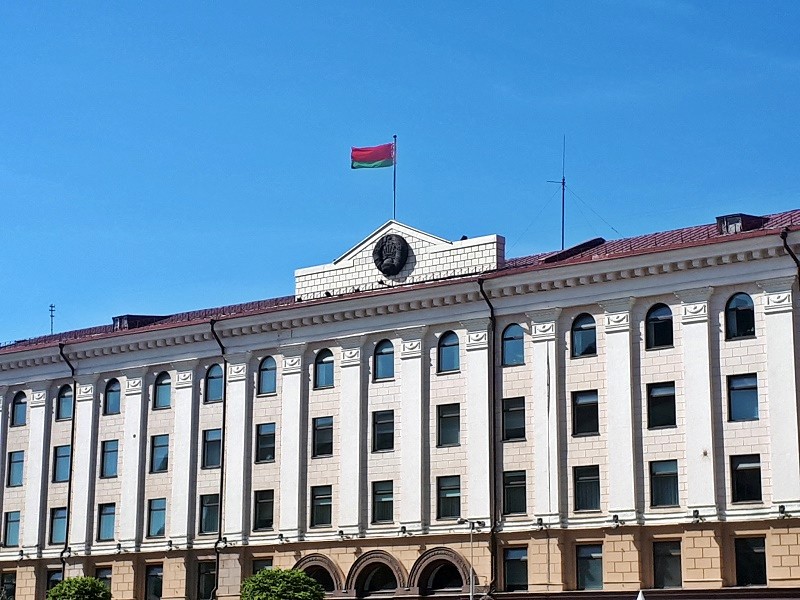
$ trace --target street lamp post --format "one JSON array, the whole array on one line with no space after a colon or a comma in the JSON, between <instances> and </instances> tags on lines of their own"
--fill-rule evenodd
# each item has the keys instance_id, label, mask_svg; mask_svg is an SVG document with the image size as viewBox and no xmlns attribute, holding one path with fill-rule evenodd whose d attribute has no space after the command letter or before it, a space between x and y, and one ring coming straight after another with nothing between
<instances>
[{"instance_id":1,"label":"street lamp post","mask_svg":"<svg viewBox=\"0 0 800 600\"><path fill-rule=\"evenodd\" d=\"M469 581L469 600L474 600L474 551L473 536L475 528L481 528L485 526L485 522L481 520L475 520L460 518L457 524L469 524L469 530L470 558Z\"/></svg>"}]
</instances>

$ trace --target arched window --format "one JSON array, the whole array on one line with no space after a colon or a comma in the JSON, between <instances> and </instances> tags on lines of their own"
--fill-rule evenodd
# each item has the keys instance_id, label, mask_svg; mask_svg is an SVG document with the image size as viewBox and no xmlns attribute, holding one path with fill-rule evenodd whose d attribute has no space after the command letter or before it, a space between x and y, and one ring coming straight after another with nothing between
<instances>
[{"instance_id":1,"label":"arched window","mask_svg":"<svg viewBox=\"0 0 800 600\"><path fill-rule=\"evenodd\" d=\"M18 392L14 397L12 403L11 426L22 426L26 424L27 398L24 392Z\"/></svg>"},{"instance_id":2,"label":"arched window","mask_svg":"<svg viewBox=\"0 0 800 600\"><path fill-rule=\"evenodd\" d=\"M270 356L266 356L261 362L259 366L258 383L258 393L259 395L276 393L276 376L277 372L276 361Z\"/></svg>"},{"instance_id":3,"label":"arched window","mask_svg":"<svg viewBox=\"0 0 800 600\"><path fill-rule=\"evenodd\" d=\"M751 297L745 293L736 293L727 301L725 312L725 317L726 339L730 340L738 338L755 336L755 327L754 304Z\"/></svg>"},{"instance_id":4,"label":"arched window","mask_svg":"<svg viewBox=\"0 0 800 600\"><path fill-rule=\"evenodd\" d=\"M425 592L432 593L447 591L461 590L464 585L461 575L455 565L447 561L442 561L432 569L427 579Z\"/></svg>"},{"instance_id":5,"label":"arched window","mask_svg":"<svg viewBox=\"0 0 800 600\"><path fill-rule=\"evenodd\" d=\"M65 385L60 388L56 402L56 420L68 420L72 418L73 414L73 394L71 386Z\"/></svg>"},{"instance_id":6,"label":"arched window","mask_svg":"<svg viewBox=\"0 0 800 600\"><path fill-rule=\"evenodd\" d=\"M328 349L324 349L319 351L315 359L314 376L314 389L333 387L334 383L334 360L332 352Z\"/></svg>"},{"instance_id":7,"label":"arched window","mask_svg":"<svg viewBox=\"0 0 800 600\"><path fill-rule=\"evenodd\" d=\"M374 354L374 380L386 379L390 379L394 377L394 348L391 341L386 339L379 342L376 346Z\"/></svg>"},{"instance_id":8,"label":"arched window","mask_svg":"<svg viewBox=\"0 0 800 600\"><path fill-rule=\"evenodd\" d=\"M397 579L391 568L385 564L378 563L368 568L364 574L360 576L357 584L357 596L362 597L370 595L392 594L397 589L398 585Z\"/></svg>"},{"instance_id":9,"label":"arched window","mask_svg":"<svg viewBox=\"0 0 800 600\"><path fill-rule=\"evenodd\" d=\"M520 325L515 323L510 325L503 330L502 341L502 353L501 360L503 366L515 366L524 364L524 332Z\"/></svg>"},{"instance_id":10,"label":"arched window","mask_svg":"<svg viewBox=\"0 0 800 600\"><path fill-rule=\"evenodd\" d=\"M208 369L206 377L205 396L205 402L210 403L222 401L223 397L223 388L224 384L223 371L219 364L214 364Z\"/></svg>"},{"instance_id":11,"label":"arched window","mask_svg":"<svg viewBox=\"0 0 800 600\"><path fill-rule=\"evenodd\" d=\"M121 413L121 388L118 379L112 379L107 383L104 396L103 413L105 415L113 415Z\"/></svg>"},{"instance_id":12,"label":"arched window","mask_svg":"<svg viewBox=\"0 0 800 600\"><path fill-rule=\"evenodd\" d=\"M448 372L458 371L460 367L459 348L459 340L457 335L451 331L446 331L440 338L438 348L437 372L441 373Z\"/></svg>"},{"instance_id":13,"label":"arched window","mask_svg":"<svg viewBox=\"0 0 800 600\"><path fill-rule=\"evenodd\" d=\"M171 380L170 375L166 372L162 372L157 377L155 382L154 391L153 408L158 409L169 408L171 405Z\"/></svg>"},{"instance_id":14,"label":"arched window","mask_svg":"<svg viewBox=\"0 0 800 600\"><path fill-rule=\"evenodd\" d=\"M576 317L572 324L571 333L571 357L574 358L586 356L593 356L597 354L596 339L596 326L595 319L587 313L583 313Z\"/></svg>"},{"instance_id":15,"label":"arched window","mask_svg":"<svg viewBox=\"0 0 800 600\"><path fill-rule=\"evenodd\" d=\"M335 586L333 578L328 570L321 566L313 566L305 570L305 573L310 577L318 582L323 588L325 592L334 592Z\"/></svg>"},{"instance_id":16,"label":"arched window","mask_svg":"<svg viewBox=\"0 0 800 600\"><path fill-rule=\"evenodd\" d=\"M667 305L659 303L653 306L648 312L646 318L646 349L653 349L665 347L669 347L673 345L672 313L670 309Z\"/></svg>"}]
</instances>

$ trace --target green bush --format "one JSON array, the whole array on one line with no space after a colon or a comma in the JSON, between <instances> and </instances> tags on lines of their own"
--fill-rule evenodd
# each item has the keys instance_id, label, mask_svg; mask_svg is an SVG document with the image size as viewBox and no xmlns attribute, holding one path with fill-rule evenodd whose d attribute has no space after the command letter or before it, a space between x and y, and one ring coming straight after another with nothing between
<instances>
[{"instance_id":1,"label":"green bush","mask_svg":"<svg viewBox=\"0 0 800 600\"><path fill-rule=\"evenodd\" d=\"M103 582L93 577L74 577L66 579L52 588L47 594L47 600L111 600L112 596L110 591Z\"/></svg>"},{"instance_id":2,"label":"green bush","mask_svg":"<svg viewBox=\"0 0 800 600\"><path fill-rule=\"evenodd\" d=\"M243 582L241 588L241 600L324 600L324 591L318 582L302 571L277 569L263 569Z\"/></svg>"}]
</instances>

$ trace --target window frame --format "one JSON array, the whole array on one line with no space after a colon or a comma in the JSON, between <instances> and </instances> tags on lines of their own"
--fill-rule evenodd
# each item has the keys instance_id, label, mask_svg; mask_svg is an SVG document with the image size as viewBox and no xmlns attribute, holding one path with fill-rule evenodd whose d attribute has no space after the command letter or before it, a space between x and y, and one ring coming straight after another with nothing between
<instances>
[{"instance_id":1,"label":"window frame","mask_svg":"<svg viewBox=\"0 0 800 600\"><path fill-rule=\"evenodd\" d=\"M12 400L10 427L22 427L27 425L27 395L21 391L15 394Z\"/></svg>"},{"instance_id":2,"label":"window frame","mask_svg":"<svg viewBox=\"0 0 800 600\"><path fill-rule=\"evenodd\" d=\"M152 593L151 587L158 586L158 592L157 597L161 599L163 592L163 563L157 564L149 564L145 565L145 600L151 600L157 595Z\"/></svg>"},{"instance_id":3,"label":"window frame","mask_svg":"<svg viewBox=\"0 0 800 600\"><path fill-rule=\"evenodd\" d=\"M277 362L270 354L261 360L258 370L257 395L264 396L277 393ZM271 383L270 387L266 384ZM268 379L271 378L271 382Z\"/></svg>"},{"instance_id":4,"label":"window frame","mask_svg":"<svg viewBox=\"0 0 800 600\"><path fill-rule=\"evenodd\" d=\"M222 430L218 428L207 429L202 431L201 467L201 469L216 469L221 468L222 460ZM216 447L217 457L216 464L210 463L210 458L215 445ZM217 439L211 439L212 435L218 435Z\"/></svg>"},{"instance_id":5,"label":"window frame","mask_svg":"<svg viewBox=\"0 0 800 600\"><path fill-rule=\"evenodd\" d=\"M66 384L59 389L56 399L55 414L55 421L68 421L72 419L74 414L74 395L70 385Z\"/></svg>"},{"instance_id":6,"label":"window frame","mask_svg":"<svg viewBox=\"0 0 800 600\"><path fill-rule=\"evenodd\" d=\"M24 485L25 459L25 450L18 450L16 451L11 451L7 453L7 468L6 487L12 488L15 487L20 487ZM15 477L12 481L12 476L15 472L15 467L19 464L19 478L18 482ZM19 461L14 459L19 455L21 455Z\"/></svg>"},{"instance_id":7,"label":"window frame","mask_svg":"<svg viewBox=\"0 0 800 600\"><path fill-rule=\"evenodd\" d=\"M503 515L523 515L527 514L527 474L525 470L512 470L503 472Z\"/></svg>"},{"instance_id":8,"label":"window frame","mask_svg":"<svg viewBox=\"0 0 800 600\"><path fill-rule=\"evenodd\" d=\"M69 481L71 477L71 447L68 445L53 446L53 466L51 482L54 483L65 483ZM66 476L61 473L61 468L66 468ZM66 451L66 455L60 454ZM66 461L66 467L64 467L64 461Z\"/></svg>"},{"instance_id":9,"label":"window frame","mask_svg":"<svg viewBox=\"0 0 800 600\"><path fill-rule=\"evenodd\" d=\"M505 547L503 553L503 588L505 592L528 591L528 547ZM518 575L524 575L524 581L520 580L512 583L512 578L508 575L511 573Z\"/></svg>"},{"instance_id":10,"label":"window frame","mask_svg":"<svg viewBox=\"0 0 800 600\"><path fill-rule=\"evenodd\" d=\"M742 503L759 503L763 502L763 487L760 458L760 454L748 454L744 455L730 455L731 493L731 503L735 504ZM757 478L752 474L746 474L739 475L741 472L757 472ZM757 480L758 486L754 485ZM757 463L757 467L752 466ZM747 488L754 488L751 490Z\"/></svg>"},{"instance_id":11,"label":"window frame","mask_svg":"<svg viewBox=\"0 0 800 600\"><path fill-rule=\"evenodd\" d=\"M329 389L335 387L335 361L333 353L329 348L322 348L315 357L314 364L313 390Z\"/></svg>"},{"instance_id":12,"label":"window frame","mask_svg":"<svg viewBox=\"0 0 800 600\"><path fill-rule=\"evenodd\" d=\"M149 474L164 473L169 471L170 445L170 434L157 434L150 437L150 465ZM156 449L165 449L165 467L157 469L155 467L155 461ZM161 441L166 438L166 444L156 444L157 439Z\"/></svg>"},{"instance_id":13,"label":"window frame","mask_svg":"<svg viewBox=\"0 0 800 600\"><path fill-rule=\"evenodd\" d=\"M64 544L66 540L66 536L68 516L66 507L53 507L50 511L50 517L48 541L50 545ZM63 528L58 538L55 537L57 520L59 523L63 522ZM62 524L58 526L61 528Z\"/></svg>"},{"instance_id":14,"label":"window frame","mask_svg":"<svg viewBox=\"0 0 800 600\"><path fill-rule=\"evenodd\" d=\"M588 512L601 510L602 499L601 496L600 465L580 465L578 466L573 466L573 512ZM588 496L587 490L591 485L591 497L597 501L591 505L584 505ZM584 492L583 496L580 492Z\"/></svg>"},{"instance_id":15,"label":"window frame","mask_svg":"<svg viewBox=\"0 0 800 600\"><path fill-rule=\"evenodd\" d=\"M224 397L225 381L223 369L219 364L215 363L208 368L204 381L204 389L203 404L215 404L223 401ZM220 391L214 390L214 396L211 395L212 383L215 387L219 385Z\"/></svg>"},{"instance_id":16,"label":"window frame","mask_svg":"<svg viewBox=\"0 0 800 600\"><path fill-rule=\"evenodd\" d=\"M725 327L725 340L728 341L742 339L750 339L756 337L755 309L755 305L751 296L744 292L735 292L726 302L724 315ZM746 312L750 313L749 320L751 321L752 332L740 333L740 318ZM750 305L745 307L733 306L734 302L745 297Z\"/></svg>"},{"instance_id":17,"label":"window frame","mask_svg":"<svg viewBox=\"0 0 800 600\"><path fill-rule=\"evenodd\" d=\"M4 513L3 528L3 547L10 548L14 548L19 547L21 526L21 511L17 510L18 511L8 511ZM16 542L12 544L9 543L9 532L12 525L16 527ZM12 515L16 515L15 519L12 519Z\"/></svg>"},{"instance_id":18,"label":"window frame","mask_svg":"<svg viewBox=\"0 0 800 600\"><path fill-rule=\"evenodd\" d=\"M649 466L650 500L650 508L667 508L680 506L679 468L677 459L665 459L667 460L650 461ZM657 498L657 490L662 491L660 488L665 487L669 481L669 491L674 497L677 502L670 502L665 498ZM668 466L670 470L659 474L658 470L662 467L666 469Z\"/></svg>"},{"instance_id":19,"label":"window frame","mask_svg":"<svg viewBox=\"0 0 800 600\"><path fill-rule=\"evenodd\" d=\"M735 563L734 568L737 586L765 586L769 583L766 561L766 540L765 536L743 536L734 538L734 555ZM764 575L756 580L752 573L744 577L744 569L745 551L751 554L750 560L758 559L758 567L763 571L756 575ZM755 548L753 542L760 542L760 548Z\"/></svg>"},{"instance_id":20,"label":"window frame","mask_svg":"<svg viewBox=\"0 0 800 600\"><path fill-rule=\"evenodd\" d=\"M147 538L164 538L166 533L167 513L167 499L163 497L161 498L152 498L148 500ZM154 532L154 527L157 523L154 518L157 514L161 516L161 532ZM163 506L156 507L156 503Z\"/></svg>"},{"instance_id":21,"label":"window frame","mask_svg":"<svg viewBox=\"0 0 800 600\"><path fill-rule=\"evenodd\" d=\"M656 350L670 348L674 348L674 316L671 307L664 303L657 303L650 307L646 314L645 321L645 350ZM656 343L658 335L662 335L665 333L660 329L667 329L663 324L669 321L669 343ZM664 309L669 313L669 316L655 314Z\"/></svg>"},{"instance_id":22,"label":"window frame","mask_svg":"<svg viewBox=\"0 0 800 600\"><path fill-rule=\"evenodd\" d=\"M217 585L216 561L197 561L197 600L212 600L214 597L214 591ZM211 584L210 593L206 594L209 583Z\"/></svg>"},{"instance_id":23,"label":"window frame","mask_svg":"<svg viewBox=\"0 0 800 600\"><path fill-rule=\"evenodd\" d=\"M255 451L255 463L259 464L264 463L275 462L276 458L276 422L265 423L257 424L256 428ZM266 440L263 448L266 453L270 445L268 443L271 437L271 457L261 458L262 448L262 440ZM264 432L261 431L264 427Z\"/></svg>"},{"instance_id":24,"label":"window frame","mask_svg":"<svg viewBox=\"0 0 800 600\"><path fill-rule=\"evenodd\" d=\"M576 568L576 590L602 590L604 586L603 571L603 543L597 543L595 544L576 544L575 548ZM586 580L582 575L581 565L588 565L584 569L584 574L590 568L599 565L600 580L599 585L593 586L586 585ZM599 557L593 556L599 553ZM585 556L581 556L582 552Z\"/></svg>"},{"instance_id":25,"label":"window frame","mask_svg":"<svg viewBox=\"0 0 800 600\"><path fill-rule=\"evenodd\" d=\"M502 333L501 340L501 367L521 366L525 364L525 332L521 325L517 323L511 323L505 327Z\"/></svg>"},{"instance_id":26,"label":"window frame","mask_svg":"<svg viewBox=\"0 0 800 600\"><path fill-rule=\"evenodd\" d=\"M310 513L310 528L329 528L332 524L332 503L332 485L323 485L321 486L314 486L311 488L310 499L311 508ZM327 520L323 520L324 515L320 513L327 511Z\"/></svg>"},{"instance_id":27,"label":"window frame","mask_svg":"<svg viewBox=\"0 0 800 600\"><path fill-rule=\"evenodd\" d=\"M728 422L737 422L758 421L760 418L758 384L758 377L756 373L750 373L746 374L727 375L728 415ZM752 416L743 417L734 415L735 411L738 415L739 413L756 414ZM753 380L745 386L745 380ZM754 410L742 410L742 408Z\"/></svg>"},{"instance_id":28,"label":"window frame","mask_svg":"<svg viewBox=\"0 0 800 600\"><path fill-rule=\"evenodd\" d=\"M114 378L107 383L105 388L103 400L103 409L102 414L105 416L116 415L121 414L121 403L122 397L121 390L121 386L118 380ZM116 398L116 410L109 410L109 399L113 393Z\"/></svg>"},{"instance_id":29,"label":"window frame","mask_svg":"<svg viewBox=\"0 0 800 600\"><path fill-rule=\"evenodd\" d=\"M372 481L371 508L371 523L375 524L386 523L394 523L394 491L393 480ZM390 513L388 518L379 518L379 515L383 516L386 512ZM384 490L378 490L379 486L383 486Z\"/></svg>"},{"instance_id":30,"label":"window frame","mask_svg":"<svg viewBox=\"0 0 800 600\"><path fill-rule=\"evenodd\" d=\"M171 375L166 370L158 374L154 382L153 391L152 410L165 410L171 408L172 400L172 394ZM164 396L166 393L166 400Z\"/></svg>"},{"instance_id":31,"label":"window frame","mask_svg":"<svg viewBox=\"0 0 800 600\"><path fill-rule=\"evenodd\" d=\"M394 450L394 410L379 410L372 413L372 452L389 452ZM391 426L391 431L381 431L382 427L385 429L387 424ZM390 439L386 441L387 436Z\"/></svg>"},{"instance_id":32,"label":"window frame","mask_svg":"<svg viewBox=\"0 0 800 600\"><path fill-rule=\"evenodd\" d=\"M461 407L460 403L441 404L436 406L437 414L437 429L436 436L437 448L454 447L460 446L460 433ZM455 442L443 441L444 437L442 433L447 431L447 427L443 427L443 424L455 422ZM455 414L448 415L442 414L448 410L452 410Z\"/></svg>"},{"instance_id":33,"label":"window frame","mask_svg":"<svg viewBox=\"0 0 800 600\"><path fill-rule=\"evenodd\" d=\"M334 416L326 416L316 417L312 419L312 458L324 458L334 456L334 436L333 432L334 420ZM330 436L330 441L319 438ZM329 425L322 422L329 420ZM329 444L329 451L327 451Z\"/></svg>"},{"instance_id":34,"label":"window frame","mask_svg":"<svg viewBox=\"0 0 800 600\"><path fill-rule=\"evenodd\" d=\"M214 494L202 494L199 498L198 523L198 535L210 535L218 533L220 522L220 495L216 493ZM208 527L209 523L207 521L211 519L215 526L211 528Z\"/></svg>"},{"instance_id":35,"label":"window frame","mask_svg":"<svg viewBox=\"0 0 800 600\"><path fill-rule=\"evenodd\" d=\"M118 478L119 439L101 440L100 475L98 476L102 479ZM113 455L113 473L109 474L106 472L109 465L108 458ZM113 450L109 449L112 443L114 446Z\"/></svg>"},{"instance_id":36,"label":"window frame","mask_svg":"<svg viewBox=\"0 0 800 600\"><path fill-rule=\"evenodd\" d=\"M502 398L502 442L526 441L525 407L525 396ZM512 416L516 416L518 412L521 413L521 426L511 427L509 422ZM512 435L512 432L515 432L520 429L522 434Z\"/></svg>"},{"instance_id":37,"label":"window frame","mask_svg":"<svg viewBox=\"0 0 800 600\"><path fill-rule=\"evenodd\" d=\"M373 354L373 382L389 381L393 380L395 376L395 353L393 343L388 339L383 339L376 344ZM386 368L387 372L381 372Z\"/></svg>"},{"instance_id":38,"label":"window frame","mask_svg":"<svg viewBox=\"0 0 800 600\"><path fill-rule=\"evenodd\" d=\"M272 530L274 527L274 489L267 490L257 490L253 492L253 531L261 531ZM260 512L269 506L269 518L263 520L268 521L268 525L259 526L260 518L265 516Z\"/></svg>"},{"instance_id":39,"label":"window frame","mask_svg":"<svg viewBox=\"0 0 800 600\"><path fill-rule=\"evenodd\" d=\"M584 437L600 435L599 424L599 391L595 389L590 390L580 390L571 392L572 408L572 437ZM596 425L590 431L585 424L581 426L579 432L579 421L589 419ZM581 399L589 397L591 395L595 396L593 401L581 401ZM582 413L591 413L588 417ZM584 408L579 409L582 405Z\"/></svg>"},{"instance_id":40,"label":"window frame","mask_svg":"<svg viewBox=\"0 0 800 600\"><path fill-rule=\"evenodd\" d=\"M113 541L115 538L116 524L116 503L103 503L98 505L97 532L96 539L98 542L109 541ZM111 510L110 515L112 532L110 537L103 537L103 530L104 518L109 519L109 514L103 512L106 511L110 508Z\"/></svg>"},{"instance_id":41,"label":"window frame","mask_svg":"<svg viewBox=\"0 0 800 600\"><path fill-rule=\"evenodd\" d=\"M436 373L441 374L456 373L460 372L460 340L457 334L453 330L448 330L441 335L437 344L437 358ZM452 361L452 364L445 364L445 359Z\"/></svg>"},{"instance_id":42,"label":"window frame","mask_svg":"<svg viewBox=\"0 0 800 600\"><path fill-rule=\"evenodd\" d=\"M461 517L461 480L460 475L449 475L447 476L438 476L436 479L437 501L437 520L453 520ZM457 491L457 496L452 493L453 489ZM447 495L449 491L452 495ZM453 507L448 506L453 503Z\"/></svg>"},{"instance_id":43,"label":"window frame","mask_svg":"<svg viewBox=\"0 0 800 600\"><path fill-rule=\"evenodd\" d=\"M593 315L585 312L578 315L574 318L570 328L570 358L573 359L597 356L597 329L596 320ZM579 345L578 340L584 336L588 331L592 331L593 342L589 343L582 338ZM582 351L578 352L578 347L582 347Z\"/></svg>"},{"instance_id":44,"label":"window frame","mask_svg":"<svg viewBox=\"0 0 800 600\"><path fill-rule=\"evenodd\" d=\"M653 587L656 589L673 589L682 587L683 583L682 572L682 549L680 540L654 540L652 545L653 561ZM675 564L670 564L675 559L677 559L677 573L680 579L678 583L673 585L669 585L665 582L670 572L670 566L674 572ZM675 549L677 544L677 554Z\"/></svg>"},{"instance_id":45,"label":"window frame","mask_svg":"<svg viewBox=\"0 0 800 600\"><path fill-rule=\"evenodd\" d=\"M677 407L676 402L675 381L671 382L657 382L647 384L647 428L650 430L677 428ZM667 404L671 402L671 414L672 418L670 423L663 423L653 424L653 415L659 412L653 408L657 404ZM670 386L672 390L672 394L665 394L663 393L657 394L653 393L660 388L667 389ZM671 400L663 400L671 397Z\"/></svg>"}]
</instances>

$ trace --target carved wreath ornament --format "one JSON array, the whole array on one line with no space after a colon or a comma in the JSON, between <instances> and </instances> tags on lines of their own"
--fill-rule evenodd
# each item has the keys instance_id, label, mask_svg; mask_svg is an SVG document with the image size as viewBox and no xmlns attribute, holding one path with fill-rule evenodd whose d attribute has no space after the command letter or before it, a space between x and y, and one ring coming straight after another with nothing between
<instances>
[{"instance_id":1,"label":"carved wreath ornament","mask_svg":"<svg viewBox=\"0 0 800 600\"><path fill-rule=\"evenodd\" d=\"M408 244L404 238L397 234L387 234L380 239L376 244L373 251L373 259L377 268L386 276L393 276L398 274L404 267L408 258Z\"/></svg>"}]
</instances>

